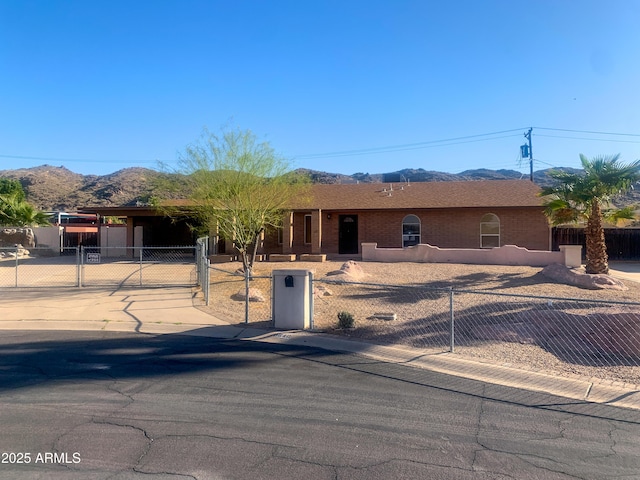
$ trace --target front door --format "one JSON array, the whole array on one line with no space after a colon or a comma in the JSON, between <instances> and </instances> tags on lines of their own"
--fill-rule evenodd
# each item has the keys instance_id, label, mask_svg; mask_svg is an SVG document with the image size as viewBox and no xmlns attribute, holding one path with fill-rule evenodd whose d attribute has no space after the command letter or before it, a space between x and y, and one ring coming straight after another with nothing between
<instances>
[{"instance_id":1,"label":"front door","mask_svg":"<svg viewBox=\"0 0 640 480\"><path fill-rule=\"evenodd\" d=\"M358 226L357 222L358 218L357 215L339 215L339 254L358 254Z\"/></svg>"}]
</instances>

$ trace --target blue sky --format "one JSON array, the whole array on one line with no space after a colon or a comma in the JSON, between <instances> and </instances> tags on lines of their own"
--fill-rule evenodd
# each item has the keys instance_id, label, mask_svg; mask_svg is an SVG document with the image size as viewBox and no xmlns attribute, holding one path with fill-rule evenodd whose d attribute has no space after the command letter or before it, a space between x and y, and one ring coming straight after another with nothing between
<instances>
[{"instance_id":1,"label":"blue sky","mask_svg":"<svg viewBox=\"0 0 640 480\"><path fill-rule=\"evenodd\" d=\"M158 160L174 165L179 153L199 136L204 126L213 131L228 123L252 131L292 161L293 166L350 174L357 172L381 173L410 167L456 173L475 168L529 170L528 161L518 158L526 130L533 126L534 169L579 165L578 155L622 154L623 161L640 159L640 28L640 1L630 0L551 0L547 1L493 0L362 0L106 1L0 0L0 170L51 164L85 174L105 174L134 165L156 169Z\"/></svg>"}]
</instances>

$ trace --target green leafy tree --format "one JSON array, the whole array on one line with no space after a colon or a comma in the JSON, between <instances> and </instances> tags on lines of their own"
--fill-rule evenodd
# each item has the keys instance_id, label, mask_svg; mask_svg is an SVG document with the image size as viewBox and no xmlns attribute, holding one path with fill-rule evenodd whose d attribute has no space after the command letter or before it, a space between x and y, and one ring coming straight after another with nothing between
<instances>
[{"instance_id":1,"label":"green leafy tree","mask_svg":"<svg viewBox=\"0 0 640 480\"><path fill-rule=\"evenodd\" d=\"M18 201L26 201L26 196L24 190L21 183L17 180L3 177L0 177L0 195L10 195L15 194Z\"/></svg>"},{"instance_id":2,"label":"green leafy tree","mask_svg":"<svg viewBox=\"0 0 640 480\"><path fill-rule=\"evenodd\" d=\"M11 193L7 194L0 194L0 226L22 227L26 227L42 225L49 225L49 217L44 213L36 210L31 204L20 198L19 193Z\"/></svg>"},{"instance_id":3,"label":"green leafy tree","mask_svg":"<svg viewBox=\"0 0 640 480\"><path fill-rule=\"evenodd\" d=\"M640 179L640 160L627 164L620 163L619 155L609 156L600 156L590 159L581 154L580 157L584 172L575 174L558 171L553 171L548 174L557 181L556 185L542 189L541 194L548 197L545 203L545 212L554 225L573 223L586 222L585 234L586 242L586 272L594 274L608 274L609 268L604 233L604 220L616 224L622 220L631 220L635 218L634 207L615 208L612 203L615 196L629 191Z\"/></svg>"},{"instance_id":4,"label":"green leafy tree","mask_svg":"<svg viewBox=\"0 0 640 480\"><path fill-rule=\"evenodd\" d=\"M301 195L301 190L307 182L306 178L293 173L288 162L275 151L268 142L260 142L250 130L224 129L218 135L205 130L197 142L187 147L179 159L178 176L162 176L163 181L172 177L174 189L162 187L156 192L170 193L169 197L175 198L176 187L188 198L187 209L211 232L217 232L220 237L232 241L242 259L244 271L251 274L256 253L264 229L281 227L285 208L292 198ZM178 210L165 207L173 216Z\"/></svg>"}]
</instances>

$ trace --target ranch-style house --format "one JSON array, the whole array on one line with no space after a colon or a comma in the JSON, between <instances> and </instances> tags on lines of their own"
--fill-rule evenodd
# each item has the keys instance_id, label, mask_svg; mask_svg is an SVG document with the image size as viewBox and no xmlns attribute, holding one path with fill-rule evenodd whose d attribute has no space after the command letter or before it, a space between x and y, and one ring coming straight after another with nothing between
<instances>
[{"instance_id":1,"label":"ranch-style house","mask_svg":"<svg viewBox=\"0 0 640 480\"><path fill-rule=\"evenodd\" d=\"M551 228L544 213L538 186L527 180L481 180L475 181L400 183L318 184L311 186L309 192L292 203L284 216L284 227L279 231L266 233L258 252L263 255L278 254L326 254L328 258L359 257L363 243L376 243L379 248L401 248L423 243L443 248L491 248L506 245L514 245L532 250L551 250ZM84 211L106 216L126 217L126 246L159 246L192 244L193 240L185 221L172 222L151 206L85 208ZM221 240L213 244L214 253L233 253L231 239Z\"/></svg>"}]
</instances>

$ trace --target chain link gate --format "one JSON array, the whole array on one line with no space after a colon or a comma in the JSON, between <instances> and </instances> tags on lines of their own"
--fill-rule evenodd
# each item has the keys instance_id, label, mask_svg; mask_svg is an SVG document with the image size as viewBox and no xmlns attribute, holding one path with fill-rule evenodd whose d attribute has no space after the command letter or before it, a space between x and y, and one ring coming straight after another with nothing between
<instances>
[{"instance_id":1,"label":"chain link gate","mask_svg":"<svg viewBox=\"0 0 640 480\"><path fill-rule=\"evenodd\" d=\"M59 253L54 252L49 248L31 248L27 250L21 247L0 248L0 288L57 287L122 286L191 286L198 284L196 264L197 256L197 246L174 246L168 247L74 247L61 249Z\"/></svg>"}]
</instances>

